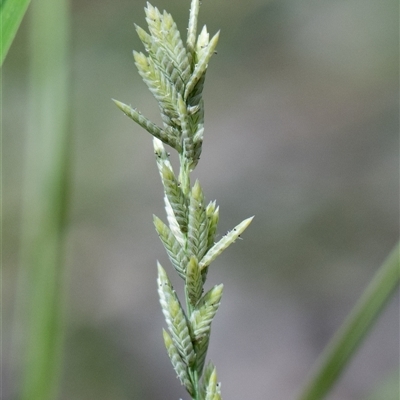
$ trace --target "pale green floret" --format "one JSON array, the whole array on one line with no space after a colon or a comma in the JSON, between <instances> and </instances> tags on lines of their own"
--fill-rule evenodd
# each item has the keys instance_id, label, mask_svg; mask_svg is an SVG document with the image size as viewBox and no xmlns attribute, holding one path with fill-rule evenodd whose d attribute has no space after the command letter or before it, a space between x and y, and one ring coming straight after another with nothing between
<instances>
[{"instance_id":1,"label":"pale green floret","mask_svg":"<svg viewBox=\"0 0 400 400\"><path fill-rule=\"evenodd\" d=\"M196 56L197 60L199 60L204 52L209 43L209 33L208 33L206 25L204 25L196 43Z\"/></svg>"},{"instance_id":2,"label":"pale green floret","mask_svg":"<svg viewBox=\"0 0 400 400\"><path fill-rule=\"evenodd\" d=\"M185 235L181 230L181 228L175 216L175 214L169 201L167 196L166 195L164 196L165 208L169 227L172 233L181 246L184 248L186 241ZM185 279L184 276L183 279Z\"/></svg>"},{"instance_id":3,"label":"pale green floret","mask_svg":"<svg viewBox=\"0 0 400 400\"><path fill-rule=\"evenodd\" d=\"M158 291L162 310L174 344L178 351L182 359L185 363L188 366L192 365L196 358L193 347L185 314L167 276L165 271L159 263L158 266Z\"/></svg>"},{"instance_id":4,"label":"pale green floret","mask_svg":"<svg viewBox=\"0 0 400 400\"><path fill-rule=\"evenodd\" d=\"M222 237L219 242L218 242L212 246L201 260L200 265L201 269L206 267L220 254L228 247L237 240L237 239L244 231L250 224L254 217L251 217L243 221L232 230Z\"/></svg>"},{"instance_id":5,"label":"pale green floret","mask_svg":"<svg viewBox=\"0 0 400 400\"><path fill-rule=\"evenodd\" d=\"M156 138L176 149L179 153L181 150L181 146L177 138L169 134L165 131L149 120L145 117L138 111L127 105L123 103L113 99L114 102L121 111L129 117L146 130Z\"/></svg>"},{"instance_id":6,"label":"pale green floret","mask_svg":"<svg viewBox=\"0 0 400 400\"><path fill-rule=\"evenodd\" d=\"M146 19L149 24L149 28L151 35L151 43L148 37L141 32L139 33L139 37L144 39L143 43L151 56L157 59L160 64L167 64L172 63L174 68L178 71L179 77L185 84L190 74L190 63L188 55L181 39L180 33L171 15L164 11L162 15L156 8L147 8L148 16ZM171 71L167 73L171 78ZM176 77L170 81L174 82L177 77ZM181 86L180 82L177 86ZM168 71L168 69L162 68Z\"/></svg>"},{"instance_id":7,"label":"pale green floret","mask_svg":"<svg viewBox=\"0 0 400 400\"><path fill-rule=\"evenodd\" d=\"M207 68L209 60L214 53L218 42L219 36L219 30L213 37L210 41L208 45L201 54L201 58L197 62L195 66L194 70L189 81L186 86L185 93L185 100L189 96L196 84L205 72Z\"/></svg>"},{"instance_id":8,"label":"pale green floret","mask_svg":"<svg viewBox=\"0 0 400 400\"><path fill-rule=\"evenodd\" d=\"M173 211L174 215L182 233L187 232L188 226L188 213L187 200L183 193L177 180L172 170L164 165L161 172L165 193L168 199L168 201Z\"/></svg>"},{"instance_id":9,"label":"pale green floret","mask_svg":"<svg viewBox=\"0 0 400 400\"><path fill-rule=\"evenodd\" d=\"M190 317L190 321L192 328L193 334L196 341L201 339L206 336L208 336L211 328L211 324L220 304L221 299L223 291L223 285L221 284L215 286L203 296L192 313Z\"/></svg>"},{"instance_id":10,"label":"pale green floret","mask_svg":"<svg viewBox=\"0 0 400 400\"><path fill-rule=\"evenodd\" d=\"M154 224L157 232L166 250L170 260L172 264L180 276L185 280L186 278L185 271L185 267L188 262L188 258L184 250L181 245L173 234L170 228L162 222L159 218L154 215Z\"/></svg>"},{"instance_id":11,"label":"pale green floret","mask_svg":"<svg viewBox=\"0 0 400 400\"><path fill-rule=\"evenodd\" d=\"M190 11L188 28L187 43L187 48L191 55L194 55L196 38L197 32L197 25L198 17L200 2L197 0L192 0L191 5Z\"/></svg>"},{"instance_id":12,"label":"pale green floret","mask_svg":"<svg viewBox=\"0 0 400 400\"><path fill-rule=\"evenodd\" d=\"M150 34L149 34L142 28L139 25L135 24L134 25L137 33L145 48L148 53L153 53L154 51L154 55L157 51L157 46L154 45L154 42Z\"/></svg>"},{"instance_id":13,"label":"pale green floret","mask_svg":"<svg viewBox=\"0 0 400 400\"><path fill-rule=\"evenodd\" d=\"M151 34L156 37L160 37L162 32L161 33L161 28L162 16L160 12L157 8L158 7L153 7L148 1L147 3L147 7L145 7L146 20Z\"/></svg>"},{"instance_id":14,"label":"pale green floret","mask_svg":"<svg viewBox=\"0 0 400 400\"><path fill-rule=\"evenodd\" d=\"M202 294L203 288L203 284L201 272L196 256L192 256L187 266L186 271L186 288L189 299L192 306L196 305Z\"/></svg>"},{"instance_id":15,"label":"pale green floret","mask_svg":"<svg viewBox=\"0 0 400 400\"><path fill-rule=\"evenodd\" d=\"M219 220L219 207L216 206L216 201L211 201L213 202L210 202L206 209L206 213L208 220L208 227L209 225L208 231L207 246L207 250L209 250L214 244L217 228Z\"/></svg>"},{"instance_id":16,"label":"pale green floret","mask_svg":"<svg viewBox=\"0 0 400 400\"><path fill-rule=\"evenodd\" d=\"M179 95L177 99L177 107L182 134L182 139L190 138L193 136L191 131L190 128L188 118L189 118L187 109L186 104L183 100L183 98Z\"/></svg>"},{"instance_id":17,"label":"pale green floret","mask_svg":"<svg viewBox=\"0 0 400 400\"><path fill-rule=\"evenodd\" d=\"M174 177L172 166L169 160L168 155L161 141L157 138L153 138L153 142L154 152L156 156L156 160L159 171L163 184L165 193L167 189L165 186L163 179L163 171L167 168ZM175 212L171 205L166 193L164 197L165 204L165 208L167 216L169 227L172 233L181 246L184 246L185 242L184 234L182 233L181 228L179 224L175 215ZM187 214L186 209L184 212ZM177 185L180 186L179 182Z\"/></svg>"},{"instance_id":18,"label":"pale green floret","mask_svg":"<svg viewBox=\"0 0 400 400\"><path fill-rule=\"evenodd\" d=\"M137 33L143 44L147 52L154 62L157 67L170 81L175 87L178 92L182 94L185 86L185 84L190 75L190 65L185 51L183 47L181 48L179 57L177 60L171 56L166 48L158 46L159 41L155 39L139 26L135 25ZM182 42L180 41L181 46L183 46Z\"/></svg>"},{"instance_id":19,"label":"pale green floret","mask_svg":"<svg viewBox=\"0 0 400 400\"><path fill-rule=\"evenodd\" d=\"M200 261L207 250L208 242L208 220L204 200L204 196L200 185L197 180L192 189L190 199L189 206L188 229L188 251L192 254L196 256Z\"/></svg>"},{"instance_id":20,"label":"pale green floret","mask_svg":"<svg viewBox=\"0 0 400 400\"><path fill-rule=\"evenodd\" d=\"M154 151L156 158L157 166L160 174L161 180L162 178L162 171L164 167L164 166L168 168L173 172L173 169L171 164L169 160L169 156L162 142L162 141L155 137L153 139L153 145Z\"/></svg>"},{"instance_id":21,"label":"pale green floret","mask_svg":"<svg viewBox=\"0 0 400 400\"><path fill-rule=\"evenodd\" d=\"M204 400L206 395L207 388L210 378L210 377L213 372L215 368L214 364L210 361L209 361L206 366L203 373L201 386L200 387L200 398Z\"/></svg>"},{"instance_id":22,"label":"pale green floret","mask_svg":"<svg viewBox=\"0 0 400 400\"><path fill-rule=\"evenodd\" d=\"M214 367L207 384L206 391L205 400L219 400L221 397L218 388L217 376L216 372L216 368Z\"/></svg>"},{"instance_id":23,"label":"pale green floret","mask_svg":"<svg viewBox=\"0 0 400 400\"><path fill-rule=\"evenodd\" d=\"M167 350L170 359L175 371L183 386L187 389L188 393L192 396L194 395L194 391L192 382L188 373L188 369L186 365L183 361L169 334L163 329L163 335L165 346Z\"/></svg>"},{"instance_id":24,"label":"pale green floret","mask_svg":"<svg viewBox=\"0 0 400 400\"><path fill-rule=\"evenodd\" d=\"M177 98L177 91L175 87L163 73L157 67L152 58L147 57L142 53L134 51L133 53L136 65L139 73L151 92L158 102L164 123L169 126L176 127L180 125L179 118L176 108Z\"/></svg>"}]
</instances>

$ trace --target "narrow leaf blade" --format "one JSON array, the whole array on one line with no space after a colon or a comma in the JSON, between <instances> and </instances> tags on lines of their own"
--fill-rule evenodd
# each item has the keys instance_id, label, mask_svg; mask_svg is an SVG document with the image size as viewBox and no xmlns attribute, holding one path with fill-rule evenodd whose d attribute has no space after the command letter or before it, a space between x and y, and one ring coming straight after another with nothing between
<instances>
[{"instance_id":1,"label":"narrow leaf blade","mask_svg":"<svg viewBox=\"0 0 400 400\"><path fill-rule=\"evenodd\" d=\"M30 3L30 0L4 0L0 6L1 35L0 36L0 66L2 65L14 38L17 32L21 22Z\"/></svg>"}]
</instances>

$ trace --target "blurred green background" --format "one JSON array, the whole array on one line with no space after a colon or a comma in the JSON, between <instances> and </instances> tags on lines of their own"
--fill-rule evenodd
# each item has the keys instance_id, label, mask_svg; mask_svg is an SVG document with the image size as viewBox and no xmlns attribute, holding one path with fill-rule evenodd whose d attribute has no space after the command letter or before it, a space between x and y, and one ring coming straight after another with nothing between
<instances>
[{"instance_id":1,"label":"blurred green background","mask_svg":"<svg viewBox=\"0 0 400 400\"><path fill-rule=\"evenodd\" d=\"M211 60L204 93L206 108L205 140L201 160L193 176L199 178L208 200L216 199L221 208L220 235L248 216L257 216L241 240L218 258L210 272L208 285L223 282L226 288L220 310L214 322L209 357L217 364L224 399L294 399L315 360L397 240L399 228L399 138L399 97L398 2L394 0L368 0L328 1L204 0L200 12L200 25L206 23L210 33L222 29L217 55ZM66 257L67 313L65 356L60 400L110 400L186 398L167 357L162 340L163 317L158 302L155 279L157 259L173 272L152 225L152 213L164 218L161 184L154 160L150 136L121 113L111 102L112 97L137 107L152 120L160 121L156 103L141 80L132 60L132 49L143 50L132 23L145 27L143 1L71 1L72 21L71 76L72 105L71 126L73 139L72 189ZM3 145L3 399L14 399L19 387L10 341L15 334L27 336L29 332L13 332L17 273L21 230L21 202L27 123L29 10L3 67L2 109ZM398 295L391 302L329 399L335 400L390 399L398 386L399 326ZM183 34L186 30L189 0L152 0L152 4L171 13Z\"/></svg>"}]
</instances>

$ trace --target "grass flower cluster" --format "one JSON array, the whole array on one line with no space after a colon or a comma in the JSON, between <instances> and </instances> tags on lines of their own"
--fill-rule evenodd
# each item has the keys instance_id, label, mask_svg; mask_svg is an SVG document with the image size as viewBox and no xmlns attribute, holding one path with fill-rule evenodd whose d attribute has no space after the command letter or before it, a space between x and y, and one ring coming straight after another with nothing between
<instances>
[{"instance_id":1,"label":"grass flower cluster","mask_svg":"<svg viewBox=\"0 0 400 400\"><path fill-rule=\"evenodd\" d=\"M171 15L148 4L145 8L149 32L137 26L137 32L144 45L146 54L134 52L134 58L140 74L159 103L163 123L162 127L150 121L135 109L115 100L118 107L152 135L157 164L164 188L167 223L154 216L154 224L174 268L183 280L186 306L182 306L163 267L158 263L158 291L168 330L164 330L163 336L167 352L178 377L193 400L221 400L221 391L214 365L206 362L212 322L220 305L223 285L215 285L205 295L203 289L210 264L247 228L253 218L246 219L216 242L219 210L214 200L206 204L200 182L190 183L190 175L200 159L204 127L204 107L202 95L207 67L217 45L219 34L210 37L205 27L197 34L197 18L200 4L199 0L192 0L187 38L185 45ZM70 143L69 114L69 46L71 31L70 0L38 0L31 4L30 42L30 106L25 185L20 274L18 285L16 321L19 331L27 333L20 345L18 337L12 351L21 374L15 393L19 400L52 400L59 397L63 359L64 323L64 292L65 286L63 256L67 223ZM371 330L400 285L400 243L398 242L379 268L357 303L322 353L297 399L302 400L321 400L326 398ZM1 66L31 0L10 0L0 3L0 64ZM180 159L179 173L175 174L168 157L164 144L176 150ZM385 399L399 398L398 385L387 387L374 398Z\"/></svg>"},{"instance_id":2,"label":"grass flower cluster","mask_svg":"<svg viewBox=\"0 0 400 400\"><path fill-rule=\"evenodd\" d=\"M182 306L163 267L158 262L158 291L161 305L168 329L163 331L164 342L171 362L180 381L194 400L221 400L220 385L217 380L216 367L210 362L205 364L209 344L212 321L219 307L223 291L223 284L216 285L204 294L204 286L210 264L241 235L251 222L252 217L243 221L215 243L219 218L219 208L214 200L207 204L200 183L191 184L190 175L198 163L202 149L204 126L204 105L202 97L207 67L218 43L219 31L211 39L205 25L197 35L197 23L200 0L192 0L186 44L182 41L180 33L171 15L165 11L162 13L148 2L145 10L149 33L137 25L136 30L147 54L134 51L134 60L140 75L158 102L163 123L163 128L152 122L134 108L115 100L116 105L128 116L152 135L155 155L164 190L164 197L168 225L154 215L154 225L173 267L184 282L186 309ZM179 173L175 174L164 144L176 150L179 155Z\"/></svg>"}]
</instances>

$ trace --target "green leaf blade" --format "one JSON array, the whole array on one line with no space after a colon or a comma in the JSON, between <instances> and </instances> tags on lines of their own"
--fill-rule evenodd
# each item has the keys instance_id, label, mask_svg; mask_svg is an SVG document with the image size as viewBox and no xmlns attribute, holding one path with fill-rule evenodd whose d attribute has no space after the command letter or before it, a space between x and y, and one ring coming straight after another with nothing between
<instances>
[{"instance_id":1,"label":"green leaf blade","mask_svg":"<svg viewBox=\"0 0 400 400\"><path fill-rule=\"evenodd\" d=\"M28 7L30 3L30 0L4 0L0 6L1 35L0 48L0 66L2 65L9 50L24 16Z\"/></svg>"},{"instance_id":2,"label":"green leaf blade","mask_svg":"<svg viewBox=\"0 0 400 400\"><path fill-rule=\"evenodd\" d=\"M373 324L390 298L398 287L400 282L400 243L398 243L381 266L368 286L344 322L325 349L317 363L316 367L307 384L299 397L299 400L318 400L323 399L338 379L352 357L373 325Z\"/></svg>"}]
</instances>

